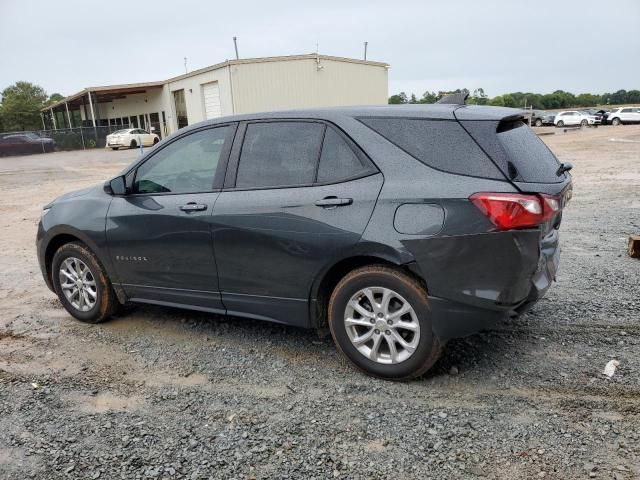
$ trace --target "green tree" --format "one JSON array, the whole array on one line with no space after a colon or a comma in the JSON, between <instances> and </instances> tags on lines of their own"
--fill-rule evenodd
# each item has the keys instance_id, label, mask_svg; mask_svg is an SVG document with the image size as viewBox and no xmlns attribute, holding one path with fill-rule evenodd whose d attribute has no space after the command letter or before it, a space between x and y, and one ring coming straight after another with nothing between
<instances>
[{"instance_id":1,"label":"green tree","mask_svg":"<svg viewBox=\"0 0 640 480\"><path fill-rule=\"evenodd\" d=\"M494 97L489 100L489 105L496 106L505 106L503 96L497 96L495 97Z\"/></svg>"},{"instance_id":2,"label":"green tree","mask_svg":"<svg viewBox=\"0 0 640 480\"><path fill-rule=\"evenodd\" d=\"M627 96L626 103L640 103L640 90L629 90L631 91L627 91Z\"/></svg>"},{"instance_id":3,"label":"green tree","mask_svg":"<svg viewBox=\"0 0 640 480\"><path fill-rule=\"evenodd\" d=\"M589 107L598 105L600 102L600 96L587 93L576 95L575 100L576 106L583 107Z\"/></svg>"},{"instance_id":4,"label":"green tree","mask_svg":"<svg viewBox=\"0 0 640 480\"><path fill-rule=\"evenodd\" d=\"M517 107L521 106L516 102L516 98L514 98L514 96L510 94L506 94L502 96L503 99L503 103L505 107Z\"/></svg>"},{"instance_id":5,"label":"green tree","mask_svg":"<svg viewBox=\"0 0 640 480\"><path fill-rule=\"evenodd\" d=\"M425 91L419 101L419 103L426 104L432 104L436 102L439 98L438 94L435 92Z\"/></svg>"},{"instance_id":6,"label":"green tree","mask_svg":"<svg viewBox=\"0 0 640 480\"><path fill-rule=\"evenodd\" d=\"M2 126L4 131L36 130L40 128L41 124L40 110L44 105L48 98L47 94L42 87L23 81L18 81L13 85L6 88L2 91L1 96Z\"/></svg>"},{"instance_id":7,"label":"green tree","mask_svg":"<svg viewBox=\"0 0 640 480\"><path fill-rule=\"evenodd\" d=\"M473 91L473 93L471 96L468 100L468 104L485 105L488 103L488 97L485 93L483 89L484 88L478 88Z\"/></svg>"},{"instance_id":8,"label":"green tree","mask_svg":"<svg viewBox=\"0 0 640 480\"><path fill-rule=\"evenodd\" d=\"M618 90L617 92L609 94L609 102L612 104L620 104L629 103L627 99L627 94L626 90Z\"/></svg>"},{"instance_id":9,"label":"green tree","mask_svg":"<svg viewBox=\"0 0 640 480\"><path fill-rule=\"evenodd\" d=\"M46 102L46 104L45 106L51 105L65 98L64 96L58 93L54 93L50 95Z\"/></svg>"},{"instance_id":10,"label":"green tree","mask_svg":"<svg viewBox=\"0 0 640 480\"><path fill-rule=\"evenodd\" d=\"M400 92L399 94L391 95L393 96L389 97L388 103L391 104L404 104L408 103L408 98L405 92Z\"/></svg>"},{"instance_id":11,"label":"green tree","mask_svg":"<svg viewBox=\"0 0 640 480\"><path fill-rule=\"evenodd\" d=\"M418 101L415 94L413 93L412 93L408 103L413 104L417 104L418 102Z\"/></svg>"}]
</instances>

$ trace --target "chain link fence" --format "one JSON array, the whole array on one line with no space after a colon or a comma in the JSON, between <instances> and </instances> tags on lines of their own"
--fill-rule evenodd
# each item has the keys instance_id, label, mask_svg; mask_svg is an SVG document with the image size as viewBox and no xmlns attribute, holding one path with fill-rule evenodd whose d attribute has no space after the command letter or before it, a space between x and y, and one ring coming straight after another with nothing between
<instances>
[{"instance_id":1,"label":"chain link fence","mask_svg":"<svg viewBox=\"0 0 640 480\"><path fill-rule=\"evenodd\" d=\"M104 126L64 128L64 129L9 132L0 133L0 155L10 155L44 153L55 151L62 151L79 150L105 147L107 135L117 131L136 127L128 124Z\"/></svg>"}]
</instances>

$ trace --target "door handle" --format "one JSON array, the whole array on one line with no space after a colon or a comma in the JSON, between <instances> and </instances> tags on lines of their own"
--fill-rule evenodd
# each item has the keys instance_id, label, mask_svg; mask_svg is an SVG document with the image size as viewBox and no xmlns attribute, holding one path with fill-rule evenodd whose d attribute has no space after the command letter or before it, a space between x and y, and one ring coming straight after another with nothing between
<instances>
[{"instance_id":1,"label":"door handle","mask_svg":"<svg viewBox=\"0 0 640 480\"><path fill-rule=\"evenodd\" d=\"M315 202L315 205L320 207L327 208L334 208L340 206L345 206L350 205L354 202L352 198L339 198L335 196L329 196Z\"/></svg>"},{"instance_id":2,"label":"door handle","mask_svg":"<svg viewBox=\"0 0 640 480\"><path fill-rule=\"evenodd\" d=\"M195 211L203 211L207 209L207 205L203 204L197 204L194 202L190 202L181 206L178 208L182 211L188 212Z\"/></svg>"}]
</instances>

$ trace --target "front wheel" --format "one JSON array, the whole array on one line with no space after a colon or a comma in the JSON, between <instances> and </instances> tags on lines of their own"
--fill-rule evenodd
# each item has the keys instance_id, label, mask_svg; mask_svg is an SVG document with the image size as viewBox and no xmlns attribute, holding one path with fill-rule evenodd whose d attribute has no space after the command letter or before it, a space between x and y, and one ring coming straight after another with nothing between
<instances>
[{"instance_id":1,"label":"front wheel","mask_svg":"<svg viewBox=\"0 0 640 480\"><path fill-rule=\"evenodd\" d=\"M354 270L343 278L335 288L330 298L328 311L331 334L339 351L364 372L375 377L394 380L407 380L421 375L430 369L440 356L442 349L438 340L433 333L426 291L419 282L399 270L379 265L373 265Z\"/></svg>"},{"instance_id":2,"label":"front wheel","mask_svg":"<svg viewBox=\"0 0 640 480\"><path fill-rule=\"evenodd\" d=\"M614 118L611 122L612 125L617 126L621 124L621 123L620 119L616 117L617 118Z\"/></svg>"},{"instance_id":3,"label":"front wheel","mask_svg":"<svg viewBox=\"0 0 640 480\"><path fill-rule=\"evenodd\" d=\"M561 120L557 122L557 126L559 127L563 127L564 126L564 122Z\"/></svg>"},{"instance_id":4,"label":"front wheel","mask_svg":"<svg viewBox=\"0 0 640 480\"><path fill-rule=\"evenodd\" d=\"M118 150L118 147L111 147L111 149L115 151Z\"/></svg>"},{"instance_id":5,"label":"front wheel","mask_svg":"<svg viewBox=\"0 0 640 480\"><path fill-rule=\"evenodd\" d=\"M535 126L537 127L541 127L543 124L543 123L541 119L537 119L535 122Z\"/></svg>"},{"instance_id":6,"label":"front wheel","mask_svg":"<svg viewBox=\"0 0 640 480\"><path fill-rule=\"evenodd\" d=\"M91 323L99 323L105 321L116 311L119 304L107 274L96 256L83 243L67 243L59 248L53 258L51 271L54 288L62 304L71 315L82 322Z\"/></svg>"},{"instance_id":7,"label":"front wheel","mask_svg":"<svg viewBox=\"0 0 640 480\"><path fill-rule=\"evenodd\" d=\"M588 125L588 121L585 119L584 118L581 122L581 126L584 127L586 127Z\"/></svg>"}]
</instances>

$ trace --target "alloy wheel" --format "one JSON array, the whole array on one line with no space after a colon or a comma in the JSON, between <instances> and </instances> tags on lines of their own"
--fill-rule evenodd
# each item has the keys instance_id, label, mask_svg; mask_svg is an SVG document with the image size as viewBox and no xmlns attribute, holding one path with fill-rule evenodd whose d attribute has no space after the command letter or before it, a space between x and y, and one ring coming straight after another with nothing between
<instances>
[{"instance_id":1,"label":"alloy wheel","mask_svg":"<svg viewBox=\"0 0 640 480\"><path fill-rule=\"evenodd\" d=\"M409 302L393 290L382 287L368 287L360 290L353 295L347 304L344 316L344 323L350 341L363 356L377 363L386 364L395 364L403 362L413 355L418 346L420 338L420 326L417 315Z\"/></svg>"},{"instance_id":2,"label":"alloy wheel","mask_svg":"<svg viewBox=\"0 0 640 480\"><path fill-rule=\"evenodd\" d=\"M59 280L62 291L69 303L77 310L84 312L91 310L97 304L97 287L95 277L87 265L80 259L73 257L68 257L61 263L59 271Z\"/></svg>"}]
</instances>

